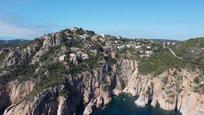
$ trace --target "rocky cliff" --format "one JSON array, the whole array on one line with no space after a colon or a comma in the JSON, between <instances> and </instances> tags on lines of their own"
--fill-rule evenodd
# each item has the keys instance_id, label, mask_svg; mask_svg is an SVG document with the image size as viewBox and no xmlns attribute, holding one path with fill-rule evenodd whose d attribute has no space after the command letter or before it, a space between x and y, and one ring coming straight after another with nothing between
<instances>
[{"instance_id":1,"label":"rocky cliff","mask_svg":"<svg viewBox=\"0 0 204 115\"><path fill-rule=\"evenodd\" d=\"M26 95L18 91L17 93L19 87L13 86L14 87L9 96L11 98L17 98L15 102L11 101L11 104L4 104L6 108L8 106L4 113L5 115L16 114L50 114L52 115L66 113L72 114L76 112L77 108L82 101L84 105L87 105L84 114L88 114L87 111L91 111L91 107L102 107L110 102L113 94L118 94L122 92L122 90L128 82L128 77L137 69L135 66L136 62L129 60L121 60L117 66L122 66L120 73L129 70L133 71L120 74L116 74L116 66L112 66L107 63L102 64L102 67L97 70L95 70L91 73L87 71L74 75L70 75L66 77L65 81L67 81L62 85L58 86L49 88L44 90L40 93L32 100L20 100L20 97L16 97L14 94L18 95L20 93L22 98ZM2 93L2 97L7 97L6 95ZM27 85L23 87L29 88ZM27 93L32 90L31 88ZM26 93L22 88L22 90Z\"/></svg>"},{"instance_id":2,"label":"rocky cliff","mask_svg":"<svg viewBox=\"0 0 204 115\"><path fill-rule=\"evenodd\" d=\"M155 107L158 103L161 108L162 108L166 110L177 110L181 112L182 114L187 115L202 115L203 113L203 101L204 99L202 94L197 93L193 91L192 90L190 85L191 83L197 75L199 73L190 72L186 70L180 70L179 72L176 70L167 70L169 71L163 73L157 77L148 76L144 76L138 75L135 79L128 83L131 85L129 85L125 88L124 92L129 93L130 93L135 96L139 96L137 100L134 102L139 106L145 106L145 104L150 103L151 103L151 105ZM136 85L132 85L133 84L138 84Z\"/></svg>"},{"instance_id":3,"label":"rocky cliff","mask_svg":"<svg viewBox=\"0 0 204 115\"><path fill-rule=\"evenodd\" d=\"M4 115L64 115L81 114L88 115L92 113L95 108L100 108L104 107L111 101L112 97L123 93L127 93L139 97L135 101L136 105L140 106L144 106L149 103L153 106L159 105L162 109L179 111L185 115L200 115L204 114L204 103L202 71L201 67L194 69L189 69L186 65L182 66L185 57L178 59L173 55L169 52L169 48L165 49L162 43L145 40L136 40L118 39L113 36L101 36L92 31L84 30L80 28L68 29L55 33L49 34L37 39L25 46L19 46L15 49L7 48L2 48L0 54L1 71L0 80L0 109L4 111Z\"/></svg>"}]
</instances>

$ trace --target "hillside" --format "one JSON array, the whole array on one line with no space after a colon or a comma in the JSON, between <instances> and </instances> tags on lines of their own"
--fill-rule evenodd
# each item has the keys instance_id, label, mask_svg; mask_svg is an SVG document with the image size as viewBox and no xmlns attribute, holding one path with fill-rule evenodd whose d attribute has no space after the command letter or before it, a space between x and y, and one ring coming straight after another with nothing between
<instances>
[{"instance_id":1,"label":"hillside","mask_svg":"<svg viewBox=\"0 0 204 115\"><path fill-rule=\"evenodd\" d=\"M138 106L143 106L149 102L153 106L159 104L162 109L179 111L183 114L189 113L194 114L203 114L204 98L204 79L203 75L204 63L204 38L196 38L181 42L166 40L129 39L107 35L99 35L93 31L87 30L80 28L74 28L72 29L67 29L45 35L32 41L14 42L6 42L2 41L0 44L0 95L0 99L5 101L0 101L0 110L4 111L4 115L8 115L13 114L17 115L28 114L36 115L45 114L55 115L68 114L77 114L82 111L86 115L92 113L94 107L99 108L103 107L109 103L113 96L123 93L127 93L139 97L135 102ZM190 100L192 104L187 104ZM197 105L195 109L191 109Z\"/></svg>"},{"instance_id":2,"label":"hillside","mask_svg":"<svg viewBox=\"0 0 204 115\"><path fill-rule=\"evenodd\" d=\"M0 40L0 48L9 48L7 47L11 48L14 48L18 46L26 45L32 41L29 40L25 40L18 39L14 40Z\"/></svg>"}]
</instances>

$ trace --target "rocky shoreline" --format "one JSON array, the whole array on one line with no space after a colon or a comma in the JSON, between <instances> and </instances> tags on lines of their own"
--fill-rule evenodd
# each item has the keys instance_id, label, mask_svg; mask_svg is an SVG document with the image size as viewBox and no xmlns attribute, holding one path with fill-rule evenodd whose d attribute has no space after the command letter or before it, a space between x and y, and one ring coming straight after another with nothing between
<instances>
[{"instance_id":1,"label":"rocky shoreline","mask_svg":"<svg viewBox=\"0 0 204 115\"><path fill-rule=\"evenodd\" d=\"M80 98L84 97L83 98L83 103L87 105L84 111L84 115L88 115L92 113L92 109L94 106L98 108L102 107L106 105L110 102L112 97L111 94L118 95L122 93L127 93L133 96L138 96L138 98L135 102L136 105L143 107L150 102L153 107L158 103L162 109L167 110L176 110L180 111L183 115L202 115L204 111L202 111L204 96L194 92L191 92L189 88L189 81L197 74L187 72L187 70L183 70L178 73L184 78L182 83L183 89L180 93L176 93L171 97L167 98L168 96L162 88L164 85L159 77L143 76L138 75L137 65L136 61L128 60L122 60L121 65L122 66L121 71L122 74L118 75L115 80L111 82L111 79L107 79L110 84L114 82L116 83L114 88L111 90L103 91L100 87L99 83L96 79L92 79L101 75L96 72L96 76L94 77L88 72L84 72L77 77L69 79L67 82L69 83L68 86L63 86L51 88L45 90L37 97L33 100L21 100L31 91L33 86L31 81L24 82L20 83L18 81L10 82L6 88L2 89L0 95L1 99L9 97L9 100L1 101L1 107L5 107L9 105L5 111L4 110L4 115L17 114L15 115L30 114L37 114L43 112L43 113L52 114L56 113L59 115L68 113L73 114L76 110L77 106L80 102ZM65 87L74 89L68 89L71 91L77 90L79 94L76 94L75 97L71 96L70 97L58 96L58 92L63 89L69 90ZM161 77L167 76L170 80L175 70L171 70L160 75ZM46 106L41 106L47 99L48 96L49 98L53 97L54 101ZM124 89L122 87L122 82L118 82L120 78L126 85ZM85 87L81 87L78 85L82 83L86 83L80 86L86 85ZM46 110L39 111L41 107Z\"/></svg>"},{"instance_id":2,"label":"rocky shoreline","mask_svg":"<svg viewBox=\"0 0 204 115\"><path fill-rule=\"evenodd\" d=\"M111 102L104 108L102 108L94 109L92 115L113 115L121 115L125 114L132 115L181 115L181 113L180 112L175 110L169 111L163 110L162 107L161 109L157 103L156 107L151 106L151 104L149 103L143 107L140 107L133 102L138 98L134 96L129 95L131 94L122 93L118 96L115 96L113 97Z\"/></svg>"}]
</instances>

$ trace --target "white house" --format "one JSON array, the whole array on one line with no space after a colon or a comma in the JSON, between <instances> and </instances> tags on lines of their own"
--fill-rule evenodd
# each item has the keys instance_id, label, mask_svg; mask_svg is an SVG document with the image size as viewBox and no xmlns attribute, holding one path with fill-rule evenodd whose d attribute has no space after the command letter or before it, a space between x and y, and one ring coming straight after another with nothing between
<instances>
[{"instance_id":1,"label":"white house","mask_svg":"<svg viewBox=\"0 0 204 115\"><path fill-rule=\"evenodd\" d=\"M59 60L62 61L64 61L66 55L64 54L60 56L59 55Z\"/></svg>"}]
</instances>

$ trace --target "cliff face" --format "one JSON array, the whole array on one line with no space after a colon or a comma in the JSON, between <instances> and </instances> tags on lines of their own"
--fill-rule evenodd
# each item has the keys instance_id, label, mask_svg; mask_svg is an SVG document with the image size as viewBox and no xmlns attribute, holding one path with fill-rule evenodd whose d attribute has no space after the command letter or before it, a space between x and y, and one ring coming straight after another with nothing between
<instances>
[{"instance_id":1,"label":"cliff face","mask_svg":"<svg viewBox=\"0 0 204 115\"><path fill-rule=\"evenodd\" d=\"M204 96L197 93L191 91L190 82L194 79L197 74L186 70L182 70L178 72L175 70L170 70L159 75L159 77L153 77L150 75L145 76L138 74L138 66L136 61L132 60L122 60L118 62L117 66L111 66L105 62L101 68L91 73L87 71L78 74L73 76L67 76L65 84L57 87L49 88L45 90L41 93L33 100L20 100L24 97L31 91L33 86L33 82L29 81L22 83L17 82L19 81L13 81L9 83L6 89L1 90L1 99L5 100L1 102L2 108L7 107L4 113L6 115L10 115L15 113L16 115L29 114L48 114L52 115L71 114L75 113L81 102L86 105L84 113L86 115L91 113L94 106L98 107L102 107L110 102L113 95L118 95L123 92L132 94L134 96L139 96L135 103L140 106L145 106L145 104L150 103L153 107L158 103L160 107L166 110L179 110L182 114L186 115L190 115L203 114L202 108L204 103ZM60 95L61 91L69 92L70 95ZM110 71L107 75L106 73Z\"/></svg>"},{"instance_id":2,"label":"cliff face","mask_svg":"<svg viewBox=\"0 0 204 115\"><path fill-rule=\"evenodd\" d=\"M135 103L140 106L144 107L146 103L151 103L151 105L155 107L158 103L162 109L167 110L176 110L180 111L183 115L200 115L204 114L202 109L204 100L204 95L195 92L194 93L190 87L190 84L194 79L197 75L197 73L193 72L189 72L186 70L180 70L179 72L176 70L170 70L168 71L163 73L157 77L147 76L138 75L133 78L135 79L130 81L128 86L124 89L124 92L129 93L130 93L135 96L139 96Z\"/></svg>"},{"instance_id":3,"label":"cliff face","mask_svg":"<svg viewBox=\"0 0 204 115\"><path fill-rule=\"evenodd\" d=\"M58 113L63 113L64 108L65 100L64 98L60 96L58 97L56 96L58 91L58 90L62 88L62 86L58 86L60 87L56 87L50 88L45 90L32 100L23 100L10 106L5 110L4 115L9 115L13 114L22 115L30 115L28 114L36 115L43 114L56 115Z\"/></svg>"},{"instance_id":4,"label":"cliff face","mask_svg":"<svg viewBox=\"0 0 204 115\"><path fill-rule=\"evenodd\" d=\"M137 66L136 61L126 60L122 60L118 62L118 66L122 69L116 72L116 66L112 66L107 63L103 63L102 67L92 73L86 71L73 76L67 76L66 81L63 85L57 87L49 88L45 90L32 100L21 100L20 102L20 97L15 97L14 92L10 93L13 99L19 100L11 103L9 107L8 106L4 113L6 115L14 114L18 115L27 114L48 114L52 115L59 114L71 114L75 113L77 108L82 101L84 105L88 105L85 109L84 114L91 114L87 111L92 111L92 107L96 106L97 107L102 107L110 102L113 95L111 94L117 94L121 93L123 89L129 81L129 77L137 70ZM59 93L64 92L68 92L68 95L63 95ZM5 98L8 96L1 94ZM17 91L19 90L13 89L13 91ZM22 98L26 95L22 94ZM122 73L117 75L117 72ZM129 70L132 72L125 72ZM5 105L5 107L9 105ZM30 91L33 89L29 90ZM17 94L20 92L16 93Z\"/></svg>"},{"instance_id":5,"label":"cliff face","mask_svg":"<svg viewBox=\"0 0 204 115\"><path fill-rule=\"evenodd\" d=\"M204 114L204 95L196 90L201 89L204 83L200 81L204 77L200 76L201 70L190 70L182 68L178 69L174 69L175 67L168 66L171 64L167 62L167 70L165 67L165 63L153 60L154 61L150 63L159 62L158 64L162 64L157 72L163 71L156 75L153 74L148 71L148 74L143 74L139 72L140 64L142 60L148 61L148 59L156 50L159 55L163 53L165 54L161 56L170 56L170 59L176 62L182 61L175 56L171 57L171 52L166 52L169 50L162 49L160 50L165 52L159 52L158 48L161 44L154 43L147 41L139 42L134 44L134 41L130 40L117 39L110 36L100 36L91 31L86 31L79 29L69 30L46 35L34 41L25 47L21 47L14 49L0 49L0 65L0 110L4 110L4 115L45 115L70 115L83 112L86 115L93 113L93 108L98 108L105 107L111 100L113 96L123 93L127 93L138 97L135 103L140 106L144 106L149 103L155 107L158 103L164 110L177 110L186 115L200 115ZM147 51L142 51L145 44L148 44ZM152 70L152 66L143 69L145 70ZM159 59L167 61L163 57L159 57ZM136 45L144 43L143 45L135 47ZM153 51L149 51L152 46ZM124 45L127 42L128 40L128 44ZM155 65L153 68L157 68Z\"/></svg>"},{"instance_id":6,"label":"cliff face","mask_svg":"<svg viewBox=\"0 0 204 115\"><path fill-rule=\"evenodd\" d=\"M1 88L0 93L1 102L0 103L0 109L5 109L6 107L15 105L17 103L21 102L24 98L27 95L32 91L34 84L32 81L19 82L18 80L14 80L16 81L12 81L7 84L6 85L6 86Z\"/></svg>"}]
</instances>

